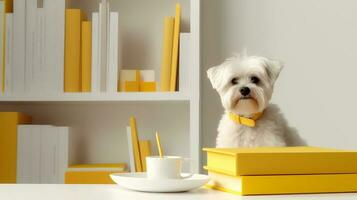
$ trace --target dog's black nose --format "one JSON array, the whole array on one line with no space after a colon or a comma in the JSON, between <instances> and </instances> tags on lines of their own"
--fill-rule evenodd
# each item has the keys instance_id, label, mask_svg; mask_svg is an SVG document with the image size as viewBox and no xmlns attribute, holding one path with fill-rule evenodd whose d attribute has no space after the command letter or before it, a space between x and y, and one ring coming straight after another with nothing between
<instances>
[{"instance_id":1,"label":"dog's black nose","mask_svg":"<svg viewBox=\"0 0 357 200\"><path fill-rule=\"evenodd\" d=\"M240 89L240 93L244 96L245 96L249 95L250 91L251 90L247 87L243 87Z\"/></svg>"}]
</instances>

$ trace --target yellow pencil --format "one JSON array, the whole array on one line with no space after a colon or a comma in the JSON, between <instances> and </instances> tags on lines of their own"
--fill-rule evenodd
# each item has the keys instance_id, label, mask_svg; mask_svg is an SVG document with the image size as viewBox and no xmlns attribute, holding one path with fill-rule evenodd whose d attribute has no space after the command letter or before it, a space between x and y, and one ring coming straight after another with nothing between
<instances>
[{"instance_id":1,"label":"yellow pencil","mask_svg":"<svg viewBox=\"0 0 357 200\"><path fill-rule=\"evenodd\" d=\"M156 140L159 153L160 157L162 158L163 157L163 153L160 141L160 138L158 132L156 132Z\"/></svg>"}]
</instances>

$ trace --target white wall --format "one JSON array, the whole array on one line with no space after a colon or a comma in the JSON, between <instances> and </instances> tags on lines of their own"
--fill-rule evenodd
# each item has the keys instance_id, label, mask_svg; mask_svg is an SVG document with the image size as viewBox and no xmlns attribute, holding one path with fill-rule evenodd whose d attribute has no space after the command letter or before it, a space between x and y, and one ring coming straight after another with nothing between
<instances>
[{"instance_id":1,"label":"white wall","mask_svg":"<svg viewBox=\"0 0 357 200\"><path fill-rule=\"evenodd\" d=\"M218 95L211 87L204 73L208 68L221 62L233 52L237 52L244 47L248 48L248 53L272 57L284 61L285 68L276 84L276 88L272 101L280 106L291 125L296 127L301 135L305 138L310 145L357 149L357 92L356 88L357 60L357 1L351 0L297 0L203 0L202 33L202 75L202 124L203 146L211 146L215 144L216 129L222 110Z\"/></svg>"}]
</instances>

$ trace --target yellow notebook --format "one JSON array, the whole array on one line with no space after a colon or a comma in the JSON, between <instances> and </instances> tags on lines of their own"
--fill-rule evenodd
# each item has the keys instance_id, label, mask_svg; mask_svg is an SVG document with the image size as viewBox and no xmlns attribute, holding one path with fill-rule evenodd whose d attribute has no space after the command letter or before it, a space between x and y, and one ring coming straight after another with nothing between
<instances>
[{"instance_id":1,"label":"yellow notebook","mask_svg":"<svg viewBox=\"0 0 357 200\"><path fill-rule=\"evenodd\" d=\"M175 17L173 41L172 55L171 70L170 87L170 91L176 91L176 86L177 76L178 66L179 46L179 40L180 28L181 8L180 4L176 4L176 13Z\"/></svg>"},{"instance_id":2,"label":"yellow notebook","mask_svg":"<svg viewBox=\"0 0 357 200\"><path fill-rule=\"evenodd\" d=\"M17 156L17 124L28 124L32 122L31 117L25 114L16 112L0 112L0 158L1 162L0 167L0 183L16 183Z\"/></svg>"},{"instance_id":3,"label":"yellow notebook","mask_svg":"<svg viewBox=\"0 0 357 200\"><path fill-rule=\"evenodd\" d=\"M81 28L82 14L80 9L66 9L65 18L65 55L64 78L64 92L81 92Z\"/></svg>"},{"instance_id":4,"label":"yellow notebook","mask_svg":"<svg viewBox=\"0 0 357 200\"><path fill-rule=\"evenodd\" d=\"M174 23L174 18L172 17L165 17L164 22L163 42L162 57L161 70L161 74L160 91L170 91L170 84L171 72L172 52L173 41Z\"/></svg>"},{"instance_id":5,"label":"yellow notebook","mask_svg":"<svg viewBox=\"0 0 357 200\"><path fill-rule=\"evenodd\" d=\"M83 21L82 24L82 33L81 52L82 50L81 63L82 67L81 68L81 91L84 92L90 92L91 90L91 70L92 50L92 25L90 21Z\"/></svg>"},{"instance_id":6,"label":"yellow notebook","mask_svg":"<svg viewBox=\"0 0 357 200\"><path fill-rule=\"evenodd\" d=\"M134 155L135 166L136 172L141 172L143 171L142 168L140 153L140 150L138 136L136 124L136 119L133 117L131 117L130 120L131 133L132 139L132 143Z\"/></svg>"},{"instance_id":7,"label":"yellow notebook","mask_svg":"<svg viewBox=\"0 0 357 200\"><path fill-rule=\"evenodd\" d=\"M140 153L141 162L142 166L142 169L145 173L146 169L146 157L151 155L151 145L150 140L141 140L143 141L139 141Z\"/></svg>"},{"instance_id":8,"label":"yellow notebook","mask_svg":"<svg viewBox=\"0 0 357 200\"><path fill-rule=\"evenodd\" d=\"M260 147L256 148L240 148L230 149L210 148L202 149L207 152L207 168L212 171L234 176L245 175L282 174L315 174L338 173L357 173L357 151L349 151L315 147Z\"/></svg>"},{"instance_id":9,"label":"yellow notebook","mask_svg":"<svg viewBox=\"0 0 357 200\"><path fill-rule=\"evenodd\" d=\"M99 164L82 164L72 165L68 167L68 171L106 171L125 171L126 167L127 167L125 163L103 163Z\"/></svg>"},{"instance_id":10,"label":"yellow notebook","mask_svg":"<svg viewBox=\"0 0 357 200\"><path fill-rule=\"evenodd\" d=\"M210 172L209 173L211 180L206 186L210 188L220 190L226 192L244 195L253 195L276 194L293 194L316 193L325 193L348 192L357 192L357 174L341 174L307 175L277 175L255 176L240 176L236 177Z\"/></svg>"}]
</instances>

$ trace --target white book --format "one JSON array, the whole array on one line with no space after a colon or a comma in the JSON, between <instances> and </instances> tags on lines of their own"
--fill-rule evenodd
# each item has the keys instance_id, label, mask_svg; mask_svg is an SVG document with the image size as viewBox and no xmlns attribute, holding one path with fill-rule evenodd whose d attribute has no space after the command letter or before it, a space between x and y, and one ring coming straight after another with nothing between
<instances>
[{"instance_id":1,"label":"white book","mask_svg":"<svg viewBox=\"0 0 357 200\"><path fill-rule=\"evenodd\" d=\"M58 155L57 168L55 169L58 169L57 176L57 183L64 183L64 181L65 173L68 167L69 163L69 140L70 128L68 127L57 127L58 135L58 152L57 150Z\"/></svg>"},{"instance_id":2,"label":"white book","mask_svg":"<svg viewBox=\"0 0 357 200\"><path fill-rule=\"evenodd\" d=\"M179 60L179 91L182 92L187 92L189 91L189 87L191 84L191 79L189 70L191 69L191 65L192 63L190 62L191 58L190 59L191 54L190 49L190 33L180 33Z\"/></svg>"},{"instance_id":3,"label":"white book","mask_svg":"<svg viewBox=\"0 0 357 200\"><path fill-rule=\"evenodd\" d=\"M94 12L92 15L92 73L91 88L92 92L99 92L100 90L100 65L99 60L100 52L101 52L99 48L99 14L98 12Z\"/></svg>"},{"instance_id":4,"label":"white book","mask_svg":"<svg viewBox=\"0 0 357 200\"><path fill-rule=\"evenodd\" d=\"M41 158L40 157L41 137L40 126L36 125L18 125L17 146L17 183L40 183L40 172L41 174L40 162Z\"/></svg>"},{"instance_id":5,"label":"white book","mask_svg":"<svg viewBox=\"0 0 357 200\"><path fill-rule=\"evenodd\" d=\"M131 129L130 127L127 127L127 134L128 146L129 158L129 162L130 172L136 172L135 165L134 154L132 142Z\"/></svg>"},{"instance_id":6,"label":"white book","mask_svg":"<svg viewBox=\"0 0 357 200\"><path fill-rule=\"evenodd\" d=\"M109 36L108 45L109 49L108 54L108 62L107 81L107 91L113 93L117 92L118 90L118 35L119 17L117 12L110 12L109 29Z\"/></svg>"},{"instance_id":7,"label":"white book","mask_svg":"<svg viewBox=\"0 0 357 200\"><path fill-rule=\"evenodd\" d=\"M44 83L43 73L42 71L44 66L43 65L43 56L44 58L43 52L44 54L43 47L43 41L45 36L43 30L44 25L43 23L44 13L44 9L42 8L37 8L36 11L35 29L34 44L34 50L33 52L34 56L33 60L34 58L33 64L31 64L32 72L32 82L31 93L37 94L46 92L47 83L45 81Z\"/></svg>"},{"instance_id":8,"label":"white book","mask_svg":"<svg viewBox=\"0 0 357 200\"><path fill-rule=\"evenodd\" d=\"M25 13L26 19L26 40L25 38L26 43L25 48L26 46L25 57L25 92L28 93L32 93L34 89L34 75L33 70L36 65L35 60L36 60L35 55L35 46L36 42L35 39L38 33L37 32L36 20L37 18L37 0L26 0L26 9Z\"/></svg>"},{"instance_id":9,"label":"white book","mask_svg":"<svg viewBox=\"0 0 357 200\"><path fill-rule=\"evenodd\" d=\"M108 41L108 28L109 8L109 4L107 0L102 0L100 4L99 5L99 25L100 29L99 36L100 39L99 44L100 54L99 58L100 68L100 91L102 92L106 92L107 90L107 66L108 68L107 61L107 53L108 49L107 45Z\"/></svg>"},{"instance_id":10,"label":"white book","mask_svg":"<svg viewBox=\"0 0 357 200\"><path fill-rule=\"evenodd\" d=\"M47 89L49 93L64 93L64 56L65 24L65 14L66 2L69 0L43 0L43 6L45 10L44 20L45 34L45 41L43 42L44 48L44 67L45 81L48 85Z\"/></svg>"},{"instance_id":11,"label":"white book","mask_svg":"<svg viewBox=\"0 0 357 200\"><path fill-rule=\"evenodd\" d=\"M14 93L21 94L25 93L25 81L26 47L26 0L14 0L13 24L14 24L13 31L14 29L14 35L13 42L14 40L13 53L14 57L17 57L13 61L13 87Z\"/></svg>"},{"instance_id":12,"label":"white book","mask_svg":"<svg viewBox=\"0 0 357 200\"><path fill-rule=\"evenodd\" d=\"M6 38L5 57L5 94L9 95L10 94L12 93L12 88L13 82L12 84L13 77L12 79L13 61L13 15L12 13L7 13L6 16Z\"/></svg>"},{"instance_id":13,"label":"white book","mask_svg":"<svg viewBox=\"0 0 357 200\"><path fill-rule=\"evenodd\" d=\"M58 159L57 153L58 151L57 141L58 139L58 135L56 127L51 126L47 125L42 125L41 128L41 161L40 165L41 169L41 183L56 183L57 181L58 173L57 175L56 163Z\"/></svg>"}]
</instances>

